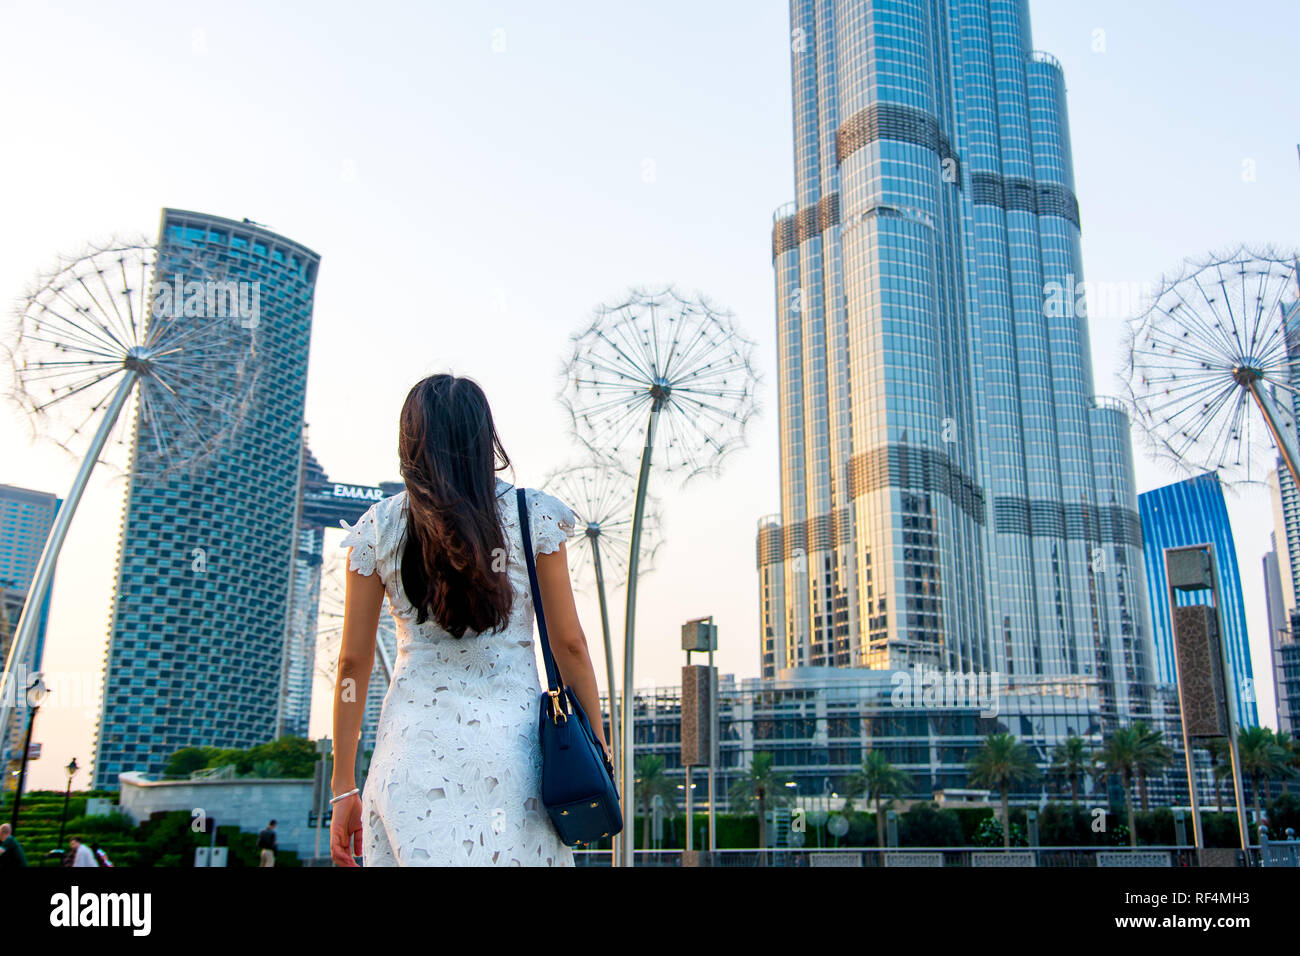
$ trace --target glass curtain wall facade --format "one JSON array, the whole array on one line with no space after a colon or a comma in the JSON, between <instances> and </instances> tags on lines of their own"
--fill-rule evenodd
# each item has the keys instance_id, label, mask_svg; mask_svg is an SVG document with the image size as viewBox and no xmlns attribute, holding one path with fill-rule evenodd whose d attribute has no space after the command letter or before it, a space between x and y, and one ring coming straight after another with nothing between
<instances>
[{"instance_id":1,"label":"glass curtain wall facade","mask_svg":"<svg viewBox=\"0 0 1300 956\"><path fill-rule=\"evenodd\" d=\"M94 787L115 788L122 771L161 772L171 753L190 744L242 749L274 739L281 705L282 659L289 625L303 439L303 420L314 289L320 258L311 250L254 224L168 208L162 214L156 282L194 262L212 263L228 280L255 283L260 302L258 322L248 324L249 348L239 359L254 385L222 447L199 470L167 475L158 467L154 445L136 424L133 477L128 488L120 537L117 580L103 680L103 701L96 739Z\"/></svg>"},{"instance_id":2,"label":"glass curtain wall facade","mask_svg":"<svg viewBox=\"0 0 1300 956\"><path fill-rule=\"evenodd\" d=\"M20 619L38 563L61 502L55 494L0 484L0 661L7 660L11 639ZM15 694L16 705L10 714L9 727L0 733L0 762L21 759L30 711L22 694ZM14 664L24 669L15 675L24 689L41 669L52 591L51 587L42 605L35 639L27 649L26 659Z\"/></svg>"},{"instance_id":3,"label":"glass curtain wall facade","mask_svg":"<svg viewBox=\"0 0 1300 956\"><path fill-rule=\"evenodd\" d=\"M896 668L919 662L950 669L1004 672L1010 679L1085 675L1103 681L1103 710L1118 714L1149 685L1150 628L1143 615L1143 559L1123 410L1094 400L1086 320L1075 302L1082 271L1063 78L1055 59L1032 52L1025 0L918 0L888 5L838 0L791 0L791 41L796 199L776 212L772 242L777 310L781 512L760 522L757 545L762 592L763 674L801 666Z\"/></svg>"},{"instance_id":4,"label":"glass curtain wall facade","mask_svg":"<svg viewBox=\"0 0 1300 956\"><path fill-rule=\"evenodd\" d=\"M1176 664L1163 550L1172 547L1209 543L1213 545L1222 637L1226 644L1230 674L1236 688L1238 724L1243 727L1259 726L1244 602L1234 540L1221 484L1216 474L1208 473L1139 495L1139 502L1146 552L1146 567L1154 627L1156 672L1159 683L1176 686ZM1178 592L1178 604L1211 604L1209 592Z\"/></svg>"},{"instance_id":5,"label":"glass curtain wall facade","mask_svg":"<svg viewBox=\"0 0 1300 956\"><path fill-rule=\"evenodd\" d=\"M1273 688L1277 717L1277 728L1280 733L1295 733L1300 702L1300 640L1297 640L1296 611L1288 613L1285 601L1276 538L1275 534L1270 536L1272 548L1262 559L1266 601L1270 652L1273 666Z\"/></svg>"},{"instance_id":6,"label":"glass curtain wall facade","mask_svg":"<svg viewBox=\"0 0 1300 956\"><path fill-rule=\"evenodd\" d=\"M312 691L314 680L317 621L319 611L324 541L324 529L318 524L304 521L305 500L300 503L294 556L290 619L282 662L281 713L277 735L308 736L309 731ZM301 480L303 492L326 482L325 472L308 447L304 444Z\"/></svg>"},{"instance_id":7,"label":"glass curtain wall facade","mask_svg":"<svg viewBox=\"0 0 1300 956\"><path fill-rule=\"evenodd\" d=\"M832 791L846 797L869 752L879 750L909 778L900 800L932 800L938 791L971 791L968 764L992 733L1009 733L1025 744L1042 775L1037 781L1015 788L1009 797L1017 805L1041 806L1044 799L1069 801L1069 781L1052 770L1054 749L1071 736L1079 736L1093 751L1104 745L1105 733L1098 682L1085 678L1026 680L997 694L995 707L931 691L914 681L902 685L893 674L862 669L807 669L774 679L718 679L719 763L715 792L722 810L736 813L753 809L730 804L733 785L747 773L757 753L771 753L774 788L809 808ZM637 753L659 757L670 780L684 787L685 770L681 761L681 688L672 686L637 691L634 705ZM1187 805L1187 782L1176 696L1171 688L1158 688L1150 695L1148 708L1133 713L1161 732L1175 755L1168 770L1147 780L1147 796L1153 806ZM1109 805L1122 813L1123 787L1083 775L1079 795L1088 807ZM1207 752L1197 752L1196 768L1202 795L1212 793L1213 777ZM697 812L703 812L705 768L694 768ZM870 809L860 793L853 793L858 809Z\"/></svg>"}]
</instances>

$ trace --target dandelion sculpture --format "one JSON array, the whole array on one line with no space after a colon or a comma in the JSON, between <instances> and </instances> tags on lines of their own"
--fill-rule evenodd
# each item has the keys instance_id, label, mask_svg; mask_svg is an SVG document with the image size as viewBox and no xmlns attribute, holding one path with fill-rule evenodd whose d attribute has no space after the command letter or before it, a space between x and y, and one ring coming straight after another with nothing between
<instances>
[{"instance_id":1,"label":"dandelion sculpture","mask_svg":"<svg viewBox=\"0 0 1300 956\"><path fill-rule=\"evenodd\" d=\"M323 677L330 688L334 688L337 682L339 660L342 644L346 590L346 558L339 554L327 559L327 567L321 577L314 646L315 671ZM386 596L382 602L376 638L376 656L370 675L363 711L360 753L368 763L373 753L377 728L384 700L392 681L397 651L396 623L390 612ZM364 784L364 775L357 779L358 787Z\"/></svg>"},{"instance_id":2,"label":"dandelion sculpture","mask_svg":"<svg viewBox=\"0 0 1300 956\"><path fill-rule=\"evenodd\" d=\"M1179 277L1163 280L1148 309L1132 323L1127 364L1124 374L1129 400L1155 454L1187 470L1214 471L1227 484L1259 482L1267 471L1269 445L1273 445L1300 486L1299 459L1295 446L1294 400L1300 393L1300 298L1295 256L1241 248L1232 254L1185 265Z\"/></svg>"},{"instance_id":3,"label":"dandelion sculpture","mask_svg":"<svg viewBox=\"0 0 1300 956\"><path fill-rule=\"evenodd\" d=\"M719 311L703 298L685 299L671 287L659 292L632 291L626 301L598 308L589 327L573 336L573 350L565 368L565 384L561 398L570 412L574 434L595 456L611 455L622 462L639 452L640 458L632 523L629 538L624 643L622 782L625 826L630 833L635 809L633 727L635 619L641 539L651 465L657 450L661 469L680 474L684 482L702 473L716 473L726 455L744 444L746 427L756 410L757 375L752 362L753 343L738 330L730 313ZM621 840L622 865L633 866L633 839Z\"/></svg>"},{"instance_id":4,"label":"dandelion sculpture","mask_svg":"<svg viewBox=\"0 0 1300 956\"><path fill-rule=\"evenodd\" d=\"M328 568L321 578L315 632L315 644L313 648L302 647L300 653L306 654L309 650L314 656L315 671L333 685L337 679L338 660L342 645L346 590L344 559L330 560ZM384 693L391 682L396 660L396 623L391 615L386 595L382 602L376 641L376 661L371 677L371 692L375 690L376 678L381 679Z\"/></svg>"},{"instance_id":5,"label":"dandelion sculpture","mask_svg":"<svg viewBox=\"0 0 1300 956\"><path fill-rule=\"evenodd\" d=\"M160 262L155 247L144 241L114 241L61 260L57 268L41 277L18 305L7 351L13 370L12 398L28 416L35 434L75 453L88 433L90 437L70 490L56 516L32 580L0 681L0 726L5 726L15 697L11 684L35 632L63 542L95 464L103 458L140 480L163 478L198 466L232 434L252 393L256 330L223 308L206 308L213 300L204 290L225 291L227 284L217 263L193 261L170 255ZM179 285L192 293L188 300L173 301L171 291ZM134 412L119 426L134 394Z\"/></svg>"},{"instance_id":6,"label":"dandelion sculpture","mask_svg":"<svg viewBox=\"0 0 1300 956\"><path fill-rule=\"evenodd\" d=\"M630 544L635 493L635 487L628 471L615 461L593 461L585 465L561 467L547 478L546 485L574 509L581 535L568 552L575 571L575 583L582 584L588 564L587 551L594 574L602 628L608 692L607 706L611 749L615 767L620 766L615 671L607 605L606 579L611 576L615 584L625 580L627 550ZM646 571L658 546L657 535L660 519L653 499L648 499L643 517L644 532L641 541L642 574Z\"/></svg>"}]
</instances>

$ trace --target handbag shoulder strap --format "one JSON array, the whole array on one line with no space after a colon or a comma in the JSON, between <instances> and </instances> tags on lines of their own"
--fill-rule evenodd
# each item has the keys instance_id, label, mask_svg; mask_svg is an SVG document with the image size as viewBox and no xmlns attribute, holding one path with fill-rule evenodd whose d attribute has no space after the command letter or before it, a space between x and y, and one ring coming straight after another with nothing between
<instances>
[{"instance_id":1,"label":"handbag shoulder strap","mask_svg":"<svg viewBox=\"0 0 1300 956\"><path fill-rule=\"evenodd\" d=\"M550 647L531 540L531 534L525 488L516 489L521 539L526 561L533 605L540 635L543 659L549 691L558 692L562 687L560 673Z\"/></svg>"}]
</instances>

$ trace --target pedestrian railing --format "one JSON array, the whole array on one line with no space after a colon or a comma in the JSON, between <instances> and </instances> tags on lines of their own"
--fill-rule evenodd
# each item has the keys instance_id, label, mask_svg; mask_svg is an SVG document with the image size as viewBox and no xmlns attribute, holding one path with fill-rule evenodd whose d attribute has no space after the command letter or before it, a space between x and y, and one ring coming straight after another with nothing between
<instances>
[{"instance_id":1,"label":"pedestrian railing","mask_svg":"<svg viewBox=\"0 0 1300 956\"><path fill-rule=\"evenodd\" d=\"M1261 823L1259 827L1260 844L1259 849L1259 865L1263 867L1300 867L1300 842L1296 838L1295 830L1291 827L1285 830L1286 839L1281 841L1272 840L1269 836L1269 828Z\"/></svg>"},{"instance_id":2,"label":"pedestrian railing","mask_svg":"<svg viewBox=\"0 0 1300 956\"><path fill-rule=\"evenodd\" d=\"M1139 848L1113 847L1017 847L1008 851L996 848L946 847L932 848L792 849L694 851L693 861L684 862L681 850L636 851L636 865L651 867L701 866L722 867L950 867L961 868L1018 867L1065 868L1126 866L1139 867L1188 867L1197 865L1195 850L1189 847L1167 846L1144 846ZM610 850L580 850L575 852L575 862L582 866L610 866Z\"/></svg>"}]
</instances>

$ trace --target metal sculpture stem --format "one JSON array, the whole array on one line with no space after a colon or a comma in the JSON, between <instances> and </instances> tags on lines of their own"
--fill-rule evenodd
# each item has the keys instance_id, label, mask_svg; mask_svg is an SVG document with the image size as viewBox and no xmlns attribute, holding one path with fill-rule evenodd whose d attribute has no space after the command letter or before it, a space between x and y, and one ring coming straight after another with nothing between
<instances>
[{"instance_id":1,"label":"metal sculpture stem","mask_svg":"<svg viewBox=\"0 0 1300 956\"><path fill-rule=\"evenodd\" d=\"M1259 379L1253 379L1244 383L1264 417L1276 447L1288 468L1297 487L1300 488L1300 454L1297 454L1294 440L1290 431L1280 425L1272 399L1260 385Z\"/></svg>"},{"instance_id":2,"label":"metal sculpture stem","mask_svg":"<svg viewBox=\"0 0 1300 956\"><path fill-rule=\"evenodd\" d=\"M382 639L377 639L376 644L377 654L387 686L391 686L393 680L394 666L389 652Z\"/></svg>"},{"instance_id":3,"label":"metal sculpture stem","mask_svg":"<svg viewBox=\"0 0 1300 956\"><path fill-rule=\"evenodd\" d=\"M28 646L35 637L61 548L92 471L123 408L141 373L137 368L128 366L111 399L66 497L59 508L37 565L11 644L0 683L0 728L7 728L11 712L19 698L19 689L14 686L18 664L25 660Z\"/></svg>"},{"instance_id":4,"label":"metal sculpture stem","mask_svg":"<svg viewBox=\"0 0 1300 956\"><path fill-rule=\"evenodd\" d=\"M635 800L634 725L634 639L638 565L640 552L640 541L656 428L663 401L656 397L651 408L639 472L629 554L626 602L622 723L624 740L623 749L623 781L624 827L622 845L623 866L634 867L635 834L634 823Z\"/></svg>"},{"instance_id":5,"label":"metal sculpture stem","mask_svg":"<svg viewBox=\"0 0 1300 956\"><path fill-rule=\"evenodd\" d=\"M617 719L617 709L616 700L617 688L612 651L612 644L603 571L599 548L599 534L590 537L595 573L603 639L606 670L608 723L610 748L616 776L620 773L620 754L621 748L619 744L620 726ZM620 837L616 836L613 840L613 846L610 864L617 867L620 847Z\"/></svg>"}]
</instances>

